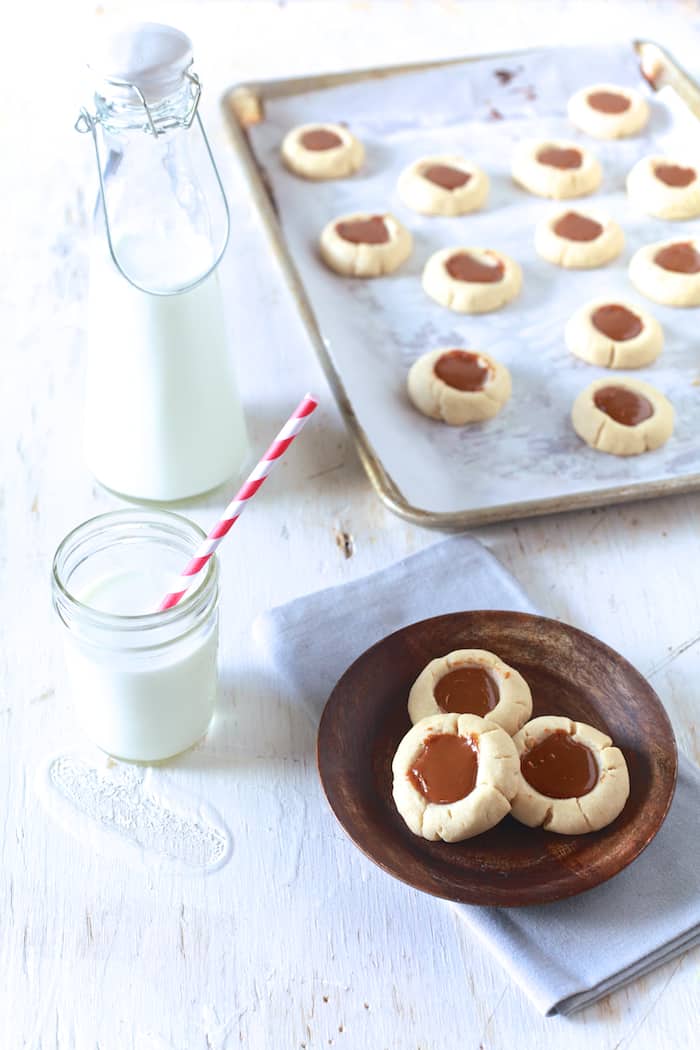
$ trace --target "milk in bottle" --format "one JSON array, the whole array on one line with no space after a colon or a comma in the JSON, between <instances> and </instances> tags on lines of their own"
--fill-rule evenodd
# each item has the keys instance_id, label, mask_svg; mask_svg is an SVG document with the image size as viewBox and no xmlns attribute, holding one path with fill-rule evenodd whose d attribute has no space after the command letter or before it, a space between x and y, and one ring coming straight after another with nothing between
<instances>
[{"instance_id":1,"label":"milk in bottle","mask_svg":"<svg viewBox=\"0 0 700 1050\"><path fill-rule=\"evenodd\" d=\"M241 471L248 454L246 432L226 330L223 301L217 268L228 239L228 211L219 176L197 111L201 87L192 70L191 42L174 28L143 22L105 33L89 64L96 82L94 116L84 110L77 127L93 133L101 180L91 267L84 438L87 465L104 485L133 499L174 501L210 489Z\"/></svg>"}]
</instances>

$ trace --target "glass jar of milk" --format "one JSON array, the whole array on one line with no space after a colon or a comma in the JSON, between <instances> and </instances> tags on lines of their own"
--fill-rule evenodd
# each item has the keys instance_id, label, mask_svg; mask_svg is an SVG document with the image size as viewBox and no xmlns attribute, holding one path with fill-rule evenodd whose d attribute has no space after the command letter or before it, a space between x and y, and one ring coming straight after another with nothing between
<instances>
[{"instance_id":1,"label":"glass jar of milk","mask_svg":"<svg viewBox=\"0 0 700 1050\"><path fill-rule=\"evenodd\" d=\"M154 611L189 557L206 536L198 526L178 514L134 508L100 515L75 528L62 542L55 553L52 574L52 599L62 625L66 659L75 710L83 730L100 749L119 759L148 762L168 758L190 747L206 733L213 715L217 694L218 602L218 565L214 556L200 579L176 607L164 612Z\"/></svg>"},{"instance_id":2,"label":"glass jar of milk","mask_svg":"<svg viewBox=\"0 0 700 1050\"><path fill-rule=\"evenodd\" d=\"M248 455L247 436L227 333L219 267L229 236L229 212L222 184L199 114L200 82L192 70L192 41L175 28L152 23L140 23L102 31L93 46L89 64L92 80L94 111L83 110L75 127L93 136L99 182L91 256L84 433L84 454L88 466L101 483L115 492L138 500L173 501L206 491L241 472Z\"/></svg>"}]
</instances>

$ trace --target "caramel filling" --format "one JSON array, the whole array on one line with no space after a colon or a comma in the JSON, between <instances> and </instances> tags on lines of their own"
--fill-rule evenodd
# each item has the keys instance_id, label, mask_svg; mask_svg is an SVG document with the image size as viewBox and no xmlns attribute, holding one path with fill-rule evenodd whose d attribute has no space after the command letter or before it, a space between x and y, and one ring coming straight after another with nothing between
<instances>
[{"instance_id":1,"label":"caramel filling","mask_svg":"<svg viewBox=\"0 0 700 1050\"><path fill-rule=\"evenodd\" d=\"M600 223L574 211L569 211L556 221L553 227L555 233L562 238L577 242L591 242L603 233L603 227Z\"/></svg>"},{"instance_id":2,"label":"caramel filling","mask_svg":"<svg viewBox=\"0 0 700 1050\"><path fill-rule=\"evenodd\" d=\"M595 310L591 317L591 323L599 331L612 340L618 342L627 341L639 335L643 329L643 324L640 318L624 306L619 304L606 304Z\"/></svg>"},{"instance_id":3,"label":"caramel filling","mask_svg":"<svg viewBox=\"0 0 700 1050\"><path fill-rule=\"evenodd\" d=\"M476 353L462 350L450 350L440 356L434 366L434 372L441 380L454 389L474 392L482 389L491 375L491 370Z\"/></svg>"},{"instance_id":4,"label":"caramel filling","mask_svg":"<svg viewBox=\"0 0 700 1050\"><path fill-rule=\"evenodd\" d=\"M662 268L669 271L684 274L694 274L700 272L700 254L691 242L677 242L661 249L654 255L654 262Z\"/></svg>"},{"instance_id":5,"label":"caramel filling","mask_svg":"<svg viewBox=\"0 0 700 1050\"><path fill-rule=\"evenodd\" d=\"M478 769L478 744L476 738L447 734L438 734L427 738L409 770L408 777L412 784L429 803L443 804L455 802L469 795L475 786Z\"/></svg>"},{"instance_id":6,"label":"caramel filling","mask_svg":"<svg viewBox=\"0 0 700 1050\"><path fill-rule=\"evenodd\" d=\"M587 99L589 106L599 112L611 115L625 112L631 107L631 102L629 98L617 92L605 91L598 91L588 94Z\"/></svg>"},{"instance_id":7,"label":"caramel filling","mask_svg":"<svg viewBox=\"0 0 700 1050\"><path fill-rule=\"evenodd\" d=\"M460 188L468 183L472 177L470 173L445 165L437 165L429 166L421 173L425 179L446 190L451 191Z\"/></svg>"},{"instance_id":8,"label":"caramel filling","mask_svg":"<svg viewBox=\"0 0 700 1050\"><path fill-rule=\"evenodd\" d=\"M480 666L466 666L448 672L434 686L434 697L441 710L447 713L472 714L482 717L495 708L499 700L498 687L489 673Z\"/></svg>"},{"instance_id":9,"label":"caramel filling","mask_svg":"<svg viewBox=\"0 0 700 1050\"><path fill-rule=\"evenodd\" d=\"M319 128L317 129L312 129L304 133L301 138L301 143L305 149L312 151L323 151L335 148L342 145L343 141L338 134L328 129Z\"/></svg>"},{"instance_id":10,"label":"caramel filling","mask_svg":"<svg viewBox=\"0 0 700 1050\"><path fill-rule=\"evenodd\" d=\"M652 403L644 396L626 387L611 385L597 389L593 398L595 406L618 423L625 426L635 426L650 418L654 411Z\"/></svg>"},{"instance_id":11,"label":"caramel filling","mask_svg":"<svg viewBox=\"0 0 700 1050\"><path fill-rule=\"evenodd\" d=\"M383 244L388 242L390 238L383 216L373 216L365 220L356 220L339 222L335 227L338 234L342 239L354 244Z\"/></svg>"},{"instance_id":12,"label":"caramel filling","mask_svg":"<svg viewBox=\"0 0 700 1050\"><path fill-rule=\"evenodd\" d=\"M453 279L473 283L497 283L503 279L505 268L503 263L494 256L492 262L487 263L483 262L467 252L460 252L453 255L446 261L445 266L448 273Z\"/></svg>"},{"instance_id":13,"label":"caramel filling","mask_svg":"<svg viewBox=\"0 0 700 1050\"><path fill-rule=\"evenodd\" d=\"M598 764L590 748L574 740L566 731L558 730L551 733L524 754L521 760L521 772L528 784L541 794L554 799L578 798L587 794L595 787L599 778Z\"/></svg>"},{"instance_id":14,"label":"caramel filling","mask_svg":"<svg viewBox=\"0 0 700 1050\"><path fill-rule=\"evenodd\" d=\"M675 188L684 188L691 184L697 177L695 169L671 164L659 164L654 169L654 173L657 179L669 186Z\"/></svg>"},{"instance_id":15,"label":"caramel filling","mask_svg":"<svg viewBox=\"0 0 700 1050\"><path fill-rule=\"evenodd\" d=\"M573 148L560 148L552 146L548 146L540 150L537 154L537 159L539 163L562 170L566 170L577 169L581 167L583 160L583 155L580 150Z\"/></svg>"}]
</instances>

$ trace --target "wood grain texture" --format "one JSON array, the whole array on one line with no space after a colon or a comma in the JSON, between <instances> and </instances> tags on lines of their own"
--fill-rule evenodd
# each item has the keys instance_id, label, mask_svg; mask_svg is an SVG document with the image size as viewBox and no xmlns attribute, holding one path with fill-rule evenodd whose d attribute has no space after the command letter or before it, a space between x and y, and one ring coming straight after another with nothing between
<instances>
[{"instance_id":1,"label":"wood grain texture","mask_svg":"<svg viewBox=\"0 0 700 1050\"><path fill-rule=\"evenodd\" d=\"M3 249L0 253L0 328L4 336L0 390L0 623L1 836L0 841L0 1043L9 1050L339 1050L511 1050L565 1045L568 1050L674 1050L696 1041L699 951L688 953L568 1021L541 1018L492 957L443 906L387 877L356 851L326 808L314 768L314 727L267 679L243 641L255 613L315 588L358 578L437 540L387 514L369 489L296 318L229 154L217 98L232 81L523 47L541 42L596 39L603 18L612 38L636 33L663 41L696 76L700 41L699 11L695 0L512 4L494 0L425 2L173 2L148 4L148 17L173 21L192 34L204 85L203 114L229 191L233 233L222 274L228 296L230 334L254 447L264 448L307 387L323 398L313 423L222 550L222 694L217 724L205 747L156 772L156 783L197 789L224 814L235 838L232 863L208 878L176 877L151 865L116 864L99 839L81 844L47 818L34 789L37 771L48 755L86 745L77 737L48 592L49 561L60 538L78 521L121 504L92 481L81 462L80 423L86 330L87 247L96 180L90 146L71 129L83 93L76 90L85 33L93 25L93 6L33 2L13 8L5 64L7 82L22 91L3 111ZM540 609L592 632L624 655L647 676L666 706L681 750L700 761L697 702L700 673L700 560L697 555L700 496L685 497L480 529L476 533L518 578ZM208 528L229 494L223 490L177 508ZM145 17L142 3L108 0L97 8Z\"/></svg>"},{"instance_id":2,"label":"wood grain texture","mask_svg":"<svg viewBox=\"0 0 700 1050\"><path fill-rule=\"evenodd\" d=\"M341 678L328 700L318 731L318 767L327 798L342 826L362 851L386 871L426 893L465 903L505 906L545 903L586 891L617 874L640 854L661 826L674 792L677 765L675 740L666 714L653 689L624 658L591 636L558 621L522 613L481 611L452 614L422 621L388 636L361 655ZM630 774L630 795L620 816L607 827L591 835L565 836L523 826L509 816L488 832L462 843L429 842L412 834L397 811L392 798L392 759L400 741L410 727L406 701L412 684L428 662L451 651L471 648L494 652L523 675L533 694L533 717L551 713L584 722L608 734L624 754Z\"/></svg>"}]
</instances>

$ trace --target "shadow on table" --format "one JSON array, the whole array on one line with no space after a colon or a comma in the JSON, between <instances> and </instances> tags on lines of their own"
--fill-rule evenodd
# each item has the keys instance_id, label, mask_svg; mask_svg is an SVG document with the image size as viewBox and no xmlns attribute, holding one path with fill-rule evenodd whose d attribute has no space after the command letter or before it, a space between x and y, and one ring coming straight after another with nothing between
<instances>
[{"instance_id":1,"label":"shadow on table","mask_svg":"<svg viewBox=\"0 0 700 1050\"><path fill-rule=\"evenodd\" d=\"M296 702L291 694L280 694L278 680L262 671L229 672L225 670L221 673L219 698L214 718L206 737L190 750L168 763L174 768L218 771L268 763L276 765L283 761L315 761L316 732L302 706Z\"/></svg>"}]
</instances>

